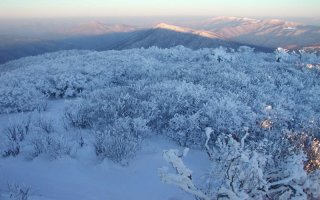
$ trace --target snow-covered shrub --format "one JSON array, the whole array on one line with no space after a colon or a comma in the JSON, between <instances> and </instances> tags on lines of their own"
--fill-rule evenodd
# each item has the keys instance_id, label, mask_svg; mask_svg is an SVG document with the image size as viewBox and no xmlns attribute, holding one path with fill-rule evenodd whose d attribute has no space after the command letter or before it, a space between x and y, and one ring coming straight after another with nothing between
<instances>
[{"instance_id":1,"label":"snow-covered shrub","mask_svg":"<svg viewBox=\"0 0 320 200\"><path fill-rule=\"evenodd\" d=\"M31 141L31 142L33 149L31 153L31 155L33 158L43 154L47 156L52 159L56 159L63 156L67 156L71 154L72 148L72 144L71 142L67 140L67 138L61 135L52 133L51 134L45 133L37 133Z\"/></svg>"},{"instance_id":2,"label":"snow-covered shrub","mask_svg":"<svg viewBox=\"0 0 320 200\"><path fill-rule=\"evenodd\" d=\"M32 147L28 154L33 158L43 154L47 156L52 159L56 159L62 156L70 155L73 147L74 142L68 139L67 135L62 134L64 133L59 133L56 127L51 118L47 116L42 116L41 114L34 117L32 130L32 134L30 134L29 142Z\"/></svg>"},{"instance_id":3,"label":"snow-covered shrub","mask_svg":"<svg viewBox=\"0 0 320 200\"><path fill-rule=\"evenodd\" d=\"M11 200L28 200L30 196L31 191L31 187L24 184L8 184L8 188L9 198Z\"/></svg>"},{"instance_id":4,"label":"snow-covered shrub","mask_svg":"<svg viewBox=\"0 0 320 200\"><path fill-rule=\"evenodd\" d=\"M275 166L271 169L266 169L266 178L268 181L267 185L268 187L267 196L272 199L307 199L308 195L306 192L306 190L309 185L305 185L309 180L307 174L303 167L304 167L305 155L301 154L293 155L284 160L280 165Z\"/></svg>"},{"instance_id":5,"label":"snow-covered shrub","mask_svg":"<svg viewBox=\"0 0 320 200\"><path fill-rule=\"evenodd\" d=\"M311 98L313 106L317 95L309 92L310 86L314 87L313 91L317 91L319 84L312 83L317 73L311 70L307 72L296 66L296 53L278 49L278 54L285 54L289 59L285 62L277 63L274 58L275 53L258 53L247 47L242 47L235 51L222 48L216 49L203 49L194 51L181 46L169 49L152 48L148 49L138 49L122 51L93 52L83 51L68 51L49 54L28 59L28 63L23 59L12 63L11 65L22 66L24 70L17 69L1 74L0 81L2 88L17 89L22 88L20 97L26 95L29 90L40 92L47 96L53 96L62 98L82 95L96 90L119 86L136 86L140 82L150 88L159 87L162 83L184 84L180 82L192 83L208 90L209 95L203 98L205 100L225 94L232 96L232 102L238 102L254 109L256 115L261 105L271 103L280 109L288 112L299 121L302 116L310 115L310 104L301 104ZM308 57L306 53L300 52L302 63L319 63L319 56L315 55ZM38 100L39 94L33 100L26 103L33 103ZM217 62L219 56L225 61ZM300 114L299 110L307 110ZM171 93L163 93L164 96ZM289 100L287 104L284 100Z\"/></svg>"},{"instance_id":6,"label":"snow-covered shrub","mask_svg":"<svg viewBox=\"0 0 320 200\"><path fill-rule=\"evenodd\" d=\"M2 156L6 157L11 156L16 156L20 153L21 149L22 142L24 141L30 130L30 123L31 121L30 116L24 116L18 119L20 121L10 122L8 126L3 129L4 137L4 141L2 152Z\"/></svg>"},{"instance_id":7,"label":"snow-covered shrub","mask_svg":"<svg viewBox=\"0 0 320 200\"><path fill-rule=\"evenodd\" d=\"M199 115L198 111L202 108L207 100L206 91L202 86L184 82L172 81L156 84L149 88L151 94L150 101L155 105L153 114L150 118L150 126L155 132L162 133L166 135L184 146L190 146L188 145L198 146L206 140L201 134L201 125L199 121Z\"/></svg>"},{"instance_id":8,"label":"snow-covered shrub","mask_svg":"<svg viewBox=\"0 0 320 200\"><path fill-rule=\"evenodd\" d=\"M92 116L90 115L93 110L88 106L87 105L85 101L81 99L82 100L75 100L72 102L68 103L68 105L66 106L64 115L66 120L66 123L73 125L71 126L79 127L83 128L92 126L92 124L94 120Z\"/></svg>"},{"instance_id":9,"label":"snow-covered shrub","mask_svg":"<svg viewBox=\"0 0 320 200\"><path fill-rule=\"evenodd\" d=\"M77 127L85 127L102 126L110 124L115 122L118 118L129 117L135 118L140 117L144 117L143 113L145 109L144 107L146 104L141 100L134 96L136 92L131 92L134 94L130 94L128 88L124 87L117 87L115 88L109 88L101 90L96 90L90 93L84 94L82 99L78 101L73 102L66 108L65 115L68 121L73 125Z\"/></svg>"},{"instance_id":10,"label":"snow-covered shrub","mask_svg":"<svg viewBox=\"0 0 320 200\"><path fill-rule=\"evenodd\" d=\"M87 82L87 78L85 74L79 73L73 73L69 74L63 73L55 73L57 74L52 74L48 79L52 86L51 86L50 90L46 91L47 94L48 92L50 96L59 97L73 97L77 95L82 92Z\"/></svg>"},{"instance_id":11,"label":"snow-covered shrub","mask_svg":"<svg viewBox=\"0 0 320 200\"><path fill-rule=\"evenodd\" d=\"M201 119L204 127L211 125L215 134L226 133L233 134L243 132L245 127L252 127L256 126L255 120L256 118L255 114L250 107L245 105L240 101L235 100L231 95L227 96L223 95L218 96L220 97L211 98L203 108Z\"/></svg>"},{"instance_id":12,"label":"snow-covered shrub","mask_svg":"<svg viewBox=\"0 0 320 200\"><path fill-rule=\"evenodd\" d=\"M2 85L0 89L0 114L3 113L21 112L37 110L45 110L46 108L46 99L45 95L38 91L33 88L32 85L23 85L26 84L22 82L18 85L13 85L5 86L7 85Z\"/></svg>"},{"instance_id":13,"label":"snow-covered shrub","mask_svg":"<svg viewBox=\"0 0 320 200\"><path fill-rule=\"evenodd\" d=\"M53 133L55 130L53 122L53 120L43 116L39 116L39 117L35 123L34 126L35 126L41 130L42 131L43 131L48 134L51 133Z\"/></svg>"},{"instance_id":14,"label":"snow-covered shrub","mask_svg":"<svg viewBox=\"0 0 320 200\"><path fill-rule=\"evenodd\" d=\"M146 125L146 121L140 118L133 119L129 118L119 118L113 125L108 126L103 130L98 130L94 131L95 140L94 144L96 155L101 159L107 158L117 163L126 164L127 161L134 156L136 152L140 149L142 141L149 133L148 127Z\"/></svg>"},{"instance_id":15,"label":"snow-covered shrub","mask_svg":"<svg viewBox=\"0 0 320 200\"><path fill-rule=\"evenodd\" d=\"M302 63L307 64L318 64L319 62L319 56L317 56L317 55L314 51L313 53L307 52L304 50L299 50L300 58Z\"/></svg>"},{"instance_id":16,"label":"snow-covered shrub","mask_svg":"<svg viewBox=\"0 0 320 200\"><path fill-rule=\"evenodd\" d=\"M278 62L287 61L290 57L289 50L282 48L278 47L280 48L277 48L275 52L276 56L276 61Z\"/></svg>"},{"instance_id":17,"label":"snow-covered shrub","mask_svg":"<svg viewBox=\"0 0 320 200\"><path fill-rule=\"evenodd\" d=\"M244 128L248 126L250 133L250 140L260 141L266 138L281 138L285 129L294 132L306 132L319 137L320 110L319 97L320 93L319 70L311 70L301 66L320 63L320 57L315 54L310 55L305 52L295 53L280 49L274 53L259 53L248 47L242 47L235 51L225 48L192 50L180 46L175 48L161 49L155 47L147 49L134 49L122 51L93 52L87 51L64 51L15 61L7 64L6 68L11 70L0 74L0 113L24 111L38 109L46 101L46 97L66 98L74 97L66 107L65 116L67 122L75 127L87 128L113 126L118 118L141 118L147 120L147 125L155 134L164 134L183 146L198 147L203 148L206 138L203 133L206 126L212 126L216 138L222 132L233 135L234 139L239 139L244 133ZM282 56L279 63L274 56Z\"/></svg>"},{"instance_id":18,"label":"snow-covered shrub","mask_svg":"<svg viewBox=\"0 0 320 200\"><path fill-rule=\"evenodd\" d=\"M200 113L196 113L192 115L187 115L175 114L171 120L170 118L169 125L169 130L167 134L166 135L173 139L175 141L179 143L179 145L186 147L186 146L193 147L200 147L198 146L204 143L204 139L203 135L198 134L202 132L202 128L200 122Z\"/></svg>"},{"instance_id":19,"label":"snow-covered shrub","mask_svg":"<svg viewBox=\"0 0 320 200\"><path fill-rule=\"evenodd\" d=\"M231 135L220 134L216 142L217 148L213 150L213 160L208 187L210 195L216 198L237 199L262 199L265 190L267 190L263 172L266 162L267 161L265 155L259 153L245 148L244 143L245 137L241 139L241 142L236 141Z\"/></svg>"},{"instance_id":20,"label":"snow-covered shrub","mask_svg":"<svg viewBox=\"0 0 320 200\"><path fill-rule=\"evenodd\" d=\"M218 62L220 63L221 62L228 62L232 60L233 54L229 53L228 54L228 49L227 49L223 47L218 47L220 48L217 48L213 50L213 54Z\"/></svg>"},{"instance_id":21,"label":"snow-covered shrub","mask_svg":"<svg viewBox=\"0 0 320 200\"><path fill-rule=\"evenodd\" d=\"M51 158L54 159L64 155L70 155L73 145L72 141L68 140L67 136L65 136L56 131L56 127L52 119L37 113L25 114L20 113L16 116L10 120L7 126L0 130L0 149L2 156L6 157L9 156L16 156L22 153L27 156L29 155L33 158L41 154L45 154Z\"/></svg>"},{"instance_id":22,"label":"snow-covered shrub","mask_svg":"<svg viewBox=\"0 0 320 200\"><path fill-rule=\"evenodd\" d=\"M317 199L319 193L314 191L310 185L320 185L315 181L315 177L311 178L304 169L304 164L306 160L306 155L300 150L291 144L289 138L280 138L269 141L255 142L254 146L247 140L248 133L239 141L235 140L231 135L220 135L213 149L213 155L212 172L208 187L212 191L212 186L220 185L219 189L212 195L222 196L231 199L263 199L267 198L276 199L307 199L310 195Z\"/></svg>"},{"instance_id":23,"label":"snow-covered shrub","mask_svg":"<svg viewBox=\"0 0 320 200\"><path fill-rule=\"evenodd\" d=\"M80 99L71 103L66 109L66 118L69 123L81 128L110 124L118 117L140 117L149 120L148 125L155 133L161 133L166 135L184 146L195 146L202 147L205 140L202 133L206 126L212 126L217 134L222 132L242 135L244 127L250 127L251 137L263 138L265 133L280 134L283 129L302 131L310 124L311 119L317 119L319 115L320 104L318 102L320 87L315 70L304 71L297 65L296 54L289 52L284 52L288 59L284 62L277 63L274 58L275 54L257 53L247 47L243 47L236 51L221 49L205 49L194 51L180 47L165 50L156 48L109 52L93 53L83 57L73 63L62 60L58 61L74 67L62 68L63 64L57 68L60 73L79 73L88 77L81 93ZM218 55L223 56L225 61L217 62ZM85 68L89 63L93 68ZM96 65L90 64L95 59ZM270 109L266 110L269 105Z\"/></svg>"}]
</instances>

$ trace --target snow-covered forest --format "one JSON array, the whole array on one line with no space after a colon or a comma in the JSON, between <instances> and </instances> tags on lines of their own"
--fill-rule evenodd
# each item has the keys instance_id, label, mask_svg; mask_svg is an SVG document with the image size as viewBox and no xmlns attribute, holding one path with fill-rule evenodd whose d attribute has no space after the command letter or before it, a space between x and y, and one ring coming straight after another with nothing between
<instances>
[{"instance_id":1,"label":"snow-covered forest","mask_svg":"<svg viewBox=\"0 0 320 200\"><path fill-rule=\"evenodd\" d=\"M289 199L320 199L320 55L303 52L290 52L279 48L273 53L262 53L248 47L241 47L235 50L222 48L193 50L179 46L168 49L151 48L101 52L76 50L56 52L9 62L0 66L0 199L101 199Z\"/></svg>"}]
</instances>

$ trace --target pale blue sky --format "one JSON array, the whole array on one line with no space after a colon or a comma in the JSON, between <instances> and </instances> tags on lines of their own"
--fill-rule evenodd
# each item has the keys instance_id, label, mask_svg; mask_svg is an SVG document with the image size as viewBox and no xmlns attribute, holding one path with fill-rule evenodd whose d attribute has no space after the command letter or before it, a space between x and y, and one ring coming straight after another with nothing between
<instances>
[{"instance_id":1,"label":"pale blue sky","mask_svg":"<svg viewBox=\"0 0 320 200\"><path fill-rule=\"evenodd\" d=\"M106 16L215 16L219 15L236 16L255 16L286 17L320 17L320 0L133 0L46 0L0 0L0 18L50 17L82 17L95 16L99 17Z\"/></svg>"}]
</instances>

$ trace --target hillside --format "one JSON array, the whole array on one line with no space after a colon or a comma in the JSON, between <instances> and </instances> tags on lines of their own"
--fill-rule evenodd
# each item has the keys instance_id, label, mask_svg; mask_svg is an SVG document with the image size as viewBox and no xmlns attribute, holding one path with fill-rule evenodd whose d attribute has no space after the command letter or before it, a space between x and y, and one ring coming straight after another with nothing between
<instances>
[{"instance_id":1,"label":"hillside","mask_svg":"<svg viewBox=\"0 0 320 200\"><path fill-rule=\"evenodd\" d=\"M154 28L136 32L129 36L128 38L124 39L122 43L116 44L114 48L118 49L141 48L142 47L146 48L154 46L162 48L168 48L181 45L193 49L208 48L212 48L222 46L228 48L237 48L242 45L237 43L229 41L218 35L217 34L205 31L194 30L187 28L166 24L162 23L155 26Z\"/></svg>"},{"instance_id":2,"label":"hillside","mask_svg":"<svg viewBox=\"0 0 320 200\"><path fill-rule=\"evenodd\" d=\"M320 197L320 137L319 132L320 120L320 57L306 52L290 53L280 48L274 53L254 52L253 48L243 47L229 51L225 48L207 48L195 50L180 46L167 49L157 48L102 51L77 50L61 51L12 61L0 66L0 199L56 200L103 199L161 200L165 199L190 200L195 198L209 200L224 196L230 199L303 199Z\"/></svg>"}]
</instances>

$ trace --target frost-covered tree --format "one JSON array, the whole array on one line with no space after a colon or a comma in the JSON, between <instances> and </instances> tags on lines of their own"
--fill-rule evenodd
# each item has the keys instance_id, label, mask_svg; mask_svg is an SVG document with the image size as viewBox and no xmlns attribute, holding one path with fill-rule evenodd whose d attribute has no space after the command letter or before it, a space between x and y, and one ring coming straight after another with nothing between
<instances>
[{"instance_id":1,"label":"frost-covered tree","mask_svg":"<svg viewBox=\"0 0 320 200\"><path fill-rule=\"evenodd\" d=\"M213 156L212 168L209 176L208 187L210 195L219 199L262 199L267 190L266 181L264 178L264 169L267 159L264 155L246 148L244 141L248 135L247 134L242 138L240 142L236 141L231 135L227 135L221 134L216 141L216 147L213 151Z\"/></svg>"},{"instance_id":2,"label":"frost-covered tree","mask_svg":"<svg viewBox=\"0 0 320 200\"><path fill-rule=\"evenodd\" d=\"M249 132L246 128L246 134L238 141L231 135L220 134L214 144L209 144L213 132L213 128L206 128L206 134L207 138L205 146L212 164L211 169L204 186L195 186L192 180L191 171L183 164L182 157L178 150L169 150L164 152L164 157L176 170L176 174L170 174L166 168L160 170L160 177L164 182L176 185L185 191L199 199L299 199L318 198L320 194L319 190L319 170L310 174L304 170L305 155L301 152L289 154L284 157L279 157L268 153L268 141L264 141L255 145L253 149L248 140ZM288 146L278 146L278 148L295 148Z\"/></svg>"},{"instance_id":3,"label":"frost-covered tree","mask_svg":"<svg viewBox=\"0 0 320 200\"><path fill-rule=\"evenodd\" d=\"M171 184L175 185L179 187L183 190L192 195L197 199L209 200L212 199L195 186L192 179L192 171L185 166L182 160L182 157L186 156L187 154L188 149L186 148L182 154L177 150L165 150L163 153L163 157L173 168L176 172L174 173L170 173L168 172L168 168L163 168L159 169L159 175L161 179L164 183Z\"/></svg>"}]
</instances>

